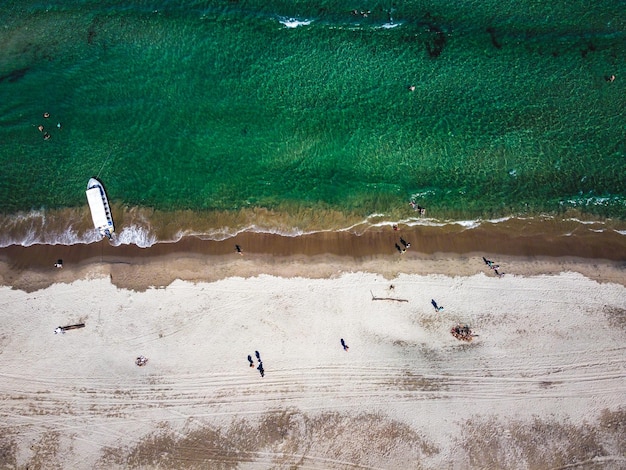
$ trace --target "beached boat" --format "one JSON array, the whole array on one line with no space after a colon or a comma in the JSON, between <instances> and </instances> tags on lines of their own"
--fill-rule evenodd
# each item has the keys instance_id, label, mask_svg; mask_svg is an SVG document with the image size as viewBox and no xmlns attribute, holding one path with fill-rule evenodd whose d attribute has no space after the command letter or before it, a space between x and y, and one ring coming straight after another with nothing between
<instances>
[{"instance_id":1,"label":"beached boat","mask_svg":"<svg viewBox=\"0 0 626 470\"><path fill-rule=\"evenodd\" d=\"M114 231L114 227L110 207L103 185L95 178L90 178L87 187L86 195L90 207L92 218L95 228L99 231L101 235L111 239Z\"/></svg>"}]
</instances>

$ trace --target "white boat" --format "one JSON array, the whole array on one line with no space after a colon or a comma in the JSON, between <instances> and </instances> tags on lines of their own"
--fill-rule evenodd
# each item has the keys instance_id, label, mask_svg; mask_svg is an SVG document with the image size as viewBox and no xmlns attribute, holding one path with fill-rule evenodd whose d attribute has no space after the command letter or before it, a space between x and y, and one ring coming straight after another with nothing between
<instances>
[{"instance_id":1,"label":"white boat","mask_svg":"<svg viewBox=\"0 0 626 470\"><path fill-rule=\"evenodd\" d=\"M111 239L114 231L114 227L110 207L103 185L95 178L90 178L87 187L86 195L89 204L94 225L101 235Z\"/></svg>"}]
</instances>

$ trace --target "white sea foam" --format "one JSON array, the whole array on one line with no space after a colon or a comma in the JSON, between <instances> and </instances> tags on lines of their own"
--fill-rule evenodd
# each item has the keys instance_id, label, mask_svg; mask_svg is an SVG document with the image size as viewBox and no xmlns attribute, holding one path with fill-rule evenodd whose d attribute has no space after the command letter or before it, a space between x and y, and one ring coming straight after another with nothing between
<instances>
[{"instance_id":1,"label":"white sea foam","mask_svg":"<svg viewBox=\"0 0 626 470\"><path fill-rule=\"evenodd\" d=\"M589 196L587 197L581 196L575 197L565 200L560 201L560 206L570 206L574 207L591 205L604 206L611 204L619 204L626 205L626 199L620 196Z\"/></svg>"},{"instance_id":2,"label":"white sea foam","mask_svg":"<svg viewBox=\"0 0 626 470\"><path fill-rule=\"evenodd\" d=\"M476 228L485 223L498 224L513 219L513 216L494 219L481 219L459 220L441 220L424 217L419 217L403 220L398 222L411 226L420 226L418 225L427 226L440 227L454 225L459 225L464 228L469 229Z\"/></svg>"},{"instance_id":3,"label":"white sea foam","mask_svg":"<svg viewBox=\"0 0 626 470\"><path fill-rule=\"evenodd\" d=\"M13 245L30 246L38 244L57 245L67 245L91 243L99 239L98 234L93 231L83 231L76 228L71 224L60 232L50 230L50 226L49 221L44 210L34 210L30 211L17 213L3 219L3 231L0 237L0 247L7 247Z\"/></svg>"},{"instance_id":4,"label":"white sea foam","mask_svg":"<svg viewBox=\"0 0 626 470\"><path fill-rule=\"evenodd\" d=\"M70 226L67 230L58 234L47 234L44 238L43 244L57 245L63 245L86 244L98 242L101 238L100 234L95 230L89 230L85 232L75 230Z\"/></svg>"},{"instance_id":5,"label":"white sea foam","mask_svg":"<svg viewBox=\"0 0 626 470\"><path fill-rule=\"evenodd\" d=\"M0 237L0 248L7 247L13 245L20 245L26 247L39 244L50 245L64 245L87 244L99 241L101 238L97 233L93 232L80 233L70 228L66 231L61 233L43 233L36 231L29 231L19 238L8 236Z\"/></svg>"},{"instance_id":6,"label":"white sea foam","mask_svg":"<svg viewBox=\"0 0 626 470\"><path fill-rule=\"evenodd\" d=\"M462 221L456 221L455 224L463 227L467 229L472 229L477 227L480 226L481 222L480 220L466 220Z\"/></svg>"},{"instance_id":7,"label":"white sea foam","mask_svg":"<svg viewBox=\"0 0 626 470\"><path fill-rule=\"evenodd\" d=\"M155 244L159 241L154 233L151 233L150 230L145 227L135 225L131 225L123 228L114 238L113 245L117 246L122 245L135 245L141 248L147 248Z\"/></svg>"},{"instance_id":8,"label":"white sea foam","mask_svg":"<svg viewBox=\"0 0 626 470\"><path fill-rule=\"evenodd\" d=\"M512 219L512 216L503 217L495 219L455 220L440 220L422 216L416 217L412 217L396 220L390 220L382 214L373 214L362 221L337 231L354 231L359 228L364 227L390 227L397 224L405 225L410 227L417 226L444 227L444 226L459 225L467 229L472 229L477 227L484 223L490 223L495 224L505 222Z\"/></svg>"},{"instance_id":9,"label":"white sea foam","mask_svg":"<svg viewBox=\"0 0 626 470\"><path fill-rule=\"evenodd\" d=\"M505 222L512 219L514 217L510 216L506 216L504 217L493 219L487 219L486 222L493 223L498 223Z\"/></svg>"},{"instance_id":10,"label":"white sea foam","mask_svg":"<svg viewBox=\"0 0 626 470\"><path fill-rule=\"evenodd\" d=\"M242 233L252 233L271 234L289 237L295 237L326 231L328 230L320 230L306 231L297 227L286 229L267 227L261 227L253 224L237 228L231 227L223 227L207 232L195 232L191 231L183 233L183 236L191 236L206 240L221 241L233 238Z\"/></svg>"},{"instance_id":11,"label":"white sea foam","mask_svg":"<svg viewBox=\"0 0 626 470\"><path fill-rule=\"evenodd\" d=\"M436 227L459 226L464 230L472 230L484 224L500 224L512 219L525 221L524 217L510 216L491 219L444 220L417 215L411 216L400 219L391 219L388 215L381 213L373 213L357 222L345 226L326 229L307 230L300 227L275 227L252 224L238 227L217 227L209 231L199 232L192 229L181 229L169 239L158 239L155 230L151 228L151 221L142 217L130 225L118 227L113 242L114 246L125 245L135 245L142 248L150 247L158 243L175 243L186 237L196 237L203 240L221 241L233 238L242 233L260 233L278 235L286 237L296 237L325 232L349 232L357 235L376 228L390 228L394 225ZM99 242L101 238L97 231L91 228L76 229L76 225L82 226L78 220L59 232L50 231L50 223L44 211L30 211L5 218L4 223L7 228L0 237L0 247L15 245L29 246L37 244L60 245L89 244ZM595 232L602 232L604 223L600 221L588 221L572 218L566 220L587 226ZM550 220L555 217L552 215L546 214L529 218ZM615 231L626 236L626 231Z\"/></svg>"},{"instance_id":12,"label":"white sea foam","mask_svg":"<svg viewBox=\"0 0 626 470\"><path fill-rule=\"evenodd\" d=\"M312 23L312 20L300 20L293 18L289 18L281 17L280 19L279 17L279 22L288 28L296 28L300 26L306 26Z\"/></svg>"},{"instance_id":13,"label":"white sea foam","mask_svg":"<svg viewBox=\"0 0 626 470\"><path fill-rule=\"evenodd\" d=\"M581 220L577 218L569 218L571 219L566 219L570 221L571 221L585 225L592 225L602 223L598 221L587 221Z\"/></svg>"},{"instance_id":14,"label":"white sea foam","mask_svg":"<svg viewBox=\"0 0 626 470\"><path fill-rule=\"evenodd\" d=\"M209 232L198 232L190 231L183 234L183 237L188 236L195 237L204 240L222 241L234 237L238 234L247 231L244 229L232 229L228 227L221 227L223 228L216 229Z\"/></svg>"},{"instance_id":15,"label":"white sea foam","mask_svg":"<svg viewBox=\"0 0 626 470\"><path fill-rule=\"evenodd\" d=\"M419 192L415 193L411 196L411 200L416 200L422 198L426 198L426 197L435 195L435 191L433 190L426 190Z\"/></svg>"}]
</instances>

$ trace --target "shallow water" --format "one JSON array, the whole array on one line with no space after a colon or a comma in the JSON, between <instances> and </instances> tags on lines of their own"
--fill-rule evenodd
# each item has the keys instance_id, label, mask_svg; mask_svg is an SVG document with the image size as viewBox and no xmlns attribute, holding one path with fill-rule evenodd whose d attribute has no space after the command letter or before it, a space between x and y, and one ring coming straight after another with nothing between
<instances>
[{"instance_id":1,"label":"shallow water","mask_svg":"<svg viewBox=\"0 0 626 470\"><path fill-rule=\"evenodd\" d=\"M428 216L440 221L567 214L572 211L598 221L626 218L626 166L623 112L626 87L618 69L626 57L626 5L622 2L549 2L464 2L450 7L449 2L365 2L356 15L340 1L247 2L243 1L135 2L134 6L114 1L47 4L25 1L2 9L0 39L0 210L10 221L30 213L62 225L54 234L89 225L84 192L88 178L97 174L106 185L120 232L131 217L141 217L154 239L172 239L175 231L209 236L258 226L286 233L321 229L340 230L380 213L385 221L412 218L409 199L428 208ZM18 228L10 237L21 244L31 235ZM52 137L46 141L36 127L41 124ZM45 243L56 240L51 232Z\"/></svg>"}]
</instances>

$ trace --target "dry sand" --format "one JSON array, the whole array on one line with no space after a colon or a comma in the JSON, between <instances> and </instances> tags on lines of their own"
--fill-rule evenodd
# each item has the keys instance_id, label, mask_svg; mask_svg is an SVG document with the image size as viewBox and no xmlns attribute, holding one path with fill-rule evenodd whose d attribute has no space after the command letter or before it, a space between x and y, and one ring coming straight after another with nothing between
<instances>
[{"instance_id":1,"label":"dry sand","mask_svg":"<svg viewBox=\"0 0 626 470\"><path fill-rule=\"evenodd\" d=\"M275 258L247 254L209 257L187 256L144 257L140 263L86 261L74 267L27 270L0 262L0 364L0 468L137 468L462 469L626 468L626 276L623 266L596 260L498 258L506 275L498 279L477 255L376 257L357 261L335 256ZM470 344L456 339L449 332L456 323L469 324L477 335ZM266 377L248 365L247 356L260 351ZM82 322L86 327L55 335L55 327ZM150 361L140 368L133 361L143 353ZM432 298L445 308L438 313L431 307ZM344 352L339 340L344 338L350 350Z\"/></svg>"}]
</instances>

